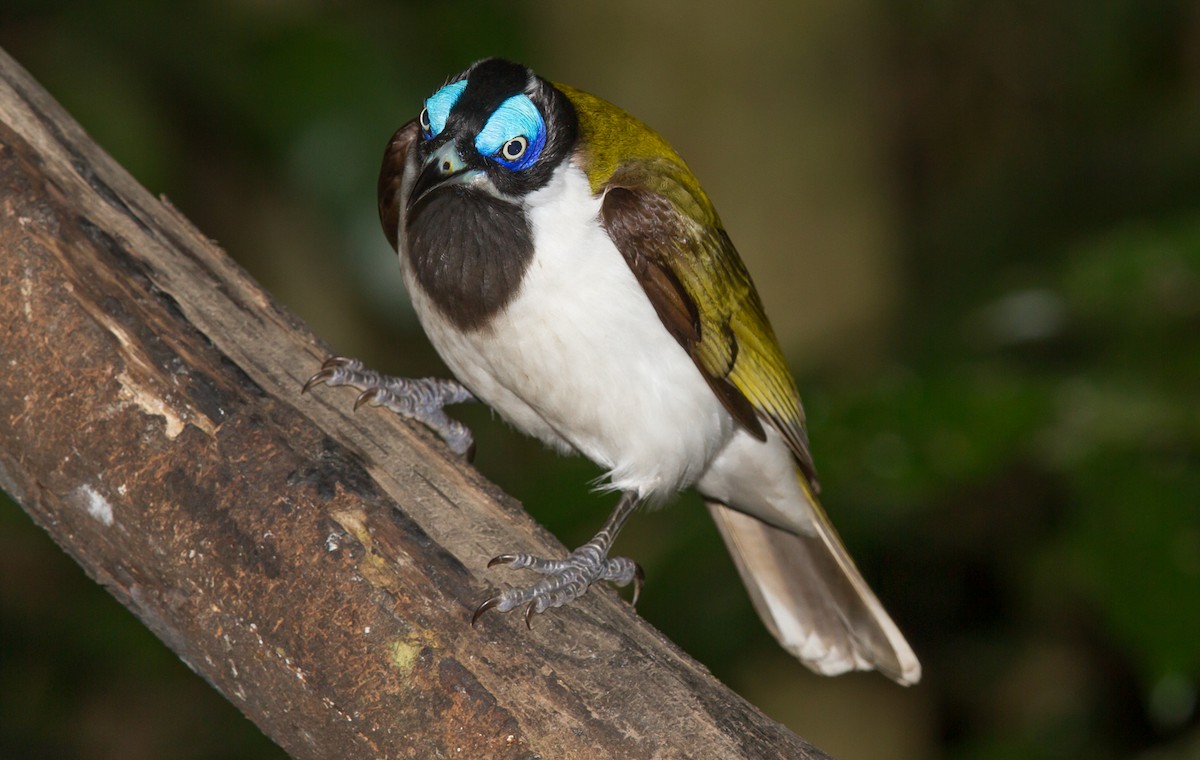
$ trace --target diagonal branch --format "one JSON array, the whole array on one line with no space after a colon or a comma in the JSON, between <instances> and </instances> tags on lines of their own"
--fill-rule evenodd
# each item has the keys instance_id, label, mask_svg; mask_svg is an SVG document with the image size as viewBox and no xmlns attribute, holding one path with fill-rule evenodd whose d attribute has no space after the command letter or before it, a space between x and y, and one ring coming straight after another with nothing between
<instances>
[{"instance_id":1,"label":"diagonal branch","mask_svg":"<svg viewBox=\"0 0 1200 760\"><path fill-rule=\"evenodd\" d=\"M642 758L818 757L822 755L732 693L609 593L591 593L583 603L541 618L531 634L513 617L486 616L470 628L471 607L488 585L480 573L498 546L544 554L563 550L510 499L422 432L380 412L351 415L349 396L332 392L300 397L297 391L329 351L181 215L137 186L16 63L0 51L0 486L78 562L198 672L294 757Z\"/></svg>"}]
</instances>

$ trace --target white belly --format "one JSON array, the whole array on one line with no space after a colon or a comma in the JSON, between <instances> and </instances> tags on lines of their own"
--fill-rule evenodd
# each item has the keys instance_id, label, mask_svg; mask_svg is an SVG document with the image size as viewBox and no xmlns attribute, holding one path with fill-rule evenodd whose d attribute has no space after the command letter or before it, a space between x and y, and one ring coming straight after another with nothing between
<instances>
[{"instance_id":1,"label":"white belly","mask_svg":"<svg viewBox=\"0 0 1200 760\"><path fill-rule=\"evenodd\" d=\"M688 355L662 325L643 289L598 222L599 199L592 197L583 173L572 167L558 172L548 186L529 196L536 251L517 296L486 328L465 334L453 327L417 289L401 255L405 281L420 319L433 345L459 380L516 427L562 450L576 450L608 469L612 489L637 491L643 497L662 498L694 483L734 432L734 424Z\"/></svg>"}]
</instances>

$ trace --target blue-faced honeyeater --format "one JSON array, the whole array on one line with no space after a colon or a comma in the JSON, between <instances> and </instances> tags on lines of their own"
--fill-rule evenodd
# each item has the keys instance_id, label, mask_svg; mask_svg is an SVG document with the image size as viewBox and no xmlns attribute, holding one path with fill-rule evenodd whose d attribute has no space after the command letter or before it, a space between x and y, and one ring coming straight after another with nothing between
<instances>
[{"instance_id":1,"label":"blue-faced honeyeater","mask_svg":"<svg viewBox=\"0 0 1200 760\"><path fill-rule=\"evenodd\" d=\"M426 99L420 115L397 130L386 150L379 183L379 211L385 234L398 253L403 279L428 338L458 380L384 378L352 360L332 359L308 382L358 387L361 401L385 406L431 426L460 454L472 447L470 431L444 413L444 405L479 399L517 428L563 453L581 453L607 470L605 488L620 493L616 510L595 538L561 560L506 553L493 560L542 574L538 583L497 593L475 612L524 608L526 617L575 600L595 581L642 584L640 567L608 552L621 526L640 504L657 505L688 486L701 493L763 621L782 646L813 670L829 675L874 668L904 685L919 681L921 668L907 642L858 571L822 508L800 399L749 275L708 198L688 166L658 134L624 111L588 93L542 79L520 64L488 58L460 73Z\"/></svg>"}]
</instances>

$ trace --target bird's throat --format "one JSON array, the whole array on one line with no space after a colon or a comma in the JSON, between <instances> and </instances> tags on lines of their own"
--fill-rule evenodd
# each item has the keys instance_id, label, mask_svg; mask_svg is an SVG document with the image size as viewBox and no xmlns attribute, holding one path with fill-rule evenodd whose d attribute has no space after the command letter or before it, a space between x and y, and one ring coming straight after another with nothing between
<instances>
[{"instance_id":1,"label":"bird's throat","mask_svg":"<svg viewBox=\"0 0 1200 760\"><path fill-rule=\"evenodd\" d=\"M460 186L448 186L429 193L411 209L406 225L406 254L418 283L441 313L462 331L482 328L516 296L533 255L532 231L523 209L519 206L477 189Z\"/></svg>"}]
</instances>

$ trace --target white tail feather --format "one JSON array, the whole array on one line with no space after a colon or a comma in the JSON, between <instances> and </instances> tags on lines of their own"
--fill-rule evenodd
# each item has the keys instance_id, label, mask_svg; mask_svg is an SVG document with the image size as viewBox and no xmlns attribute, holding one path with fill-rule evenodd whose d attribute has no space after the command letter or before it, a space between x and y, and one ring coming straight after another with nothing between
<instances>
[{"instance_id":1,"label":"white tail feather","mask_svg":"<svg viewBox=\"0 0 1200 760\"><path fill-rule=\"evenodd\" d=\"M910 647L856 568L834 530L817 508L816 535L798 535L771 525L719 503L709 501L709 510L736 564L761 619L783 647L816 672L831 676L851 670L877 670L903 685L915 684L921 677L921 667Z\"/></svg>"}]
</instances>

